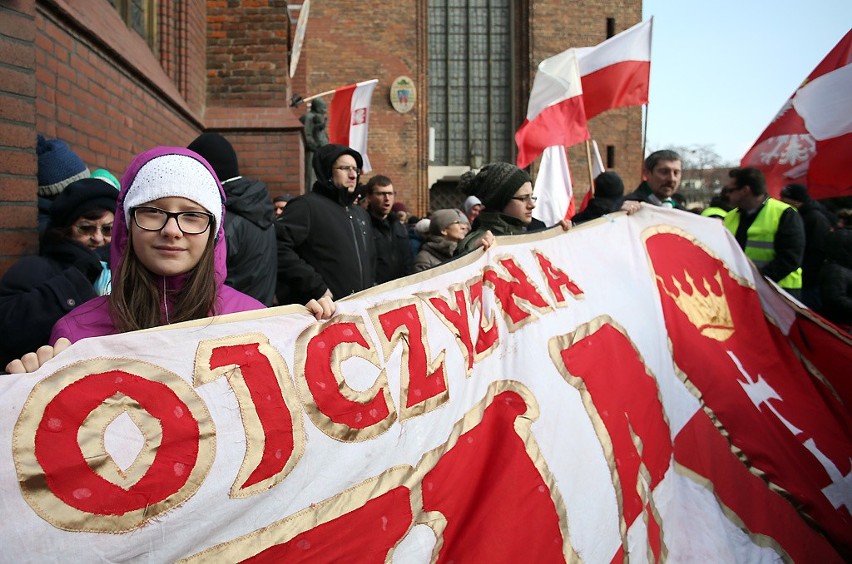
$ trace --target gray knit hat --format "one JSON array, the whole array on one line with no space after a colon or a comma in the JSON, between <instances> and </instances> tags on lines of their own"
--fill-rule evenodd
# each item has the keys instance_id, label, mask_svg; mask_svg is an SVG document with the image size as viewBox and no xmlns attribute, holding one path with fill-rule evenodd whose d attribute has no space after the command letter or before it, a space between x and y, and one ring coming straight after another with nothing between
<instances>
[{"instance_id":1,"label":"gray knit hat","mask_svg":"<svg viewBox=\"0 0 852 564\"><path fill-rule=\"evenodd\" d=\"M494 162L484 166L474 175L472 170L467 172L460 178L459 189L465 194L477 196L487 210L499 212L503 210L520 187L527 182L531 182L530 176L523 170L512 164L503 162Z\"/></svg>"},{"instance_id":2,"label":"gray knit hat","mask_svg":"<svg viewBox=\"0 0 852 564\"><path fill-rule=\"evenodd\" d=\"M447 228L454 223L458 222L464 224L469 224L467 217L459 209L443 209L435 211L431 214L429 228L430 234L436 236L441 235L443 230Z\"/></svg>"}]
</instances>

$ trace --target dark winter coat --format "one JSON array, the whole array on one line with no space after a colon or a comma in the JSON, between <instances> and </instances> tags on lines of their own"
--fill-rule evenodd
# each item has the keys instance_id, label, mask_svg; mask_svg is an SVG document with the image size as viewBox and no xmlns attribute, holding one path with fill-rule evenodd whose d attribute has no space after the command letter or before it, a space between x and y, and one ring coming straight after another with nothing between
<instances>
[{"instance_id":1,"label":"dark winter coat","mask_svg":"<svg viewBox=\"0 0 852 564\"><path fill-rule=\"evenodd\" d=\"M335 160L343 154L355 151L339 145L324 145L314 154L313 167L318 179L309 193L291 200L285 208L276 227L278 234L278 299L280 304L303 303L322 297L326 290L331 291L335 300L375 285L376 258L369 215L360 207L353 204L354 195L331 184L331 168Z\"/></svg>"},{"instance_id":2,"label":"dark winter coat","mask_svg":"<svg viewBox=\"0 0 852 564\"><path fill-rule=\"evenodd\" d=\"M574 224L579 224L593 220L615 211L619 209L618 204L618 200L594 197L588 203L585 209L577 214L571 219Z\"/></svg>"},{"instance_id":3,"label":"dark winter coat","mask_svg":"<svg viewBox=\"0 0 852 564\"><path fill-rule=\"evenodd\" d=\"M420 272L437 266L452 259L459 242L449 240L440 235L436 236L430 235L415 258L414 265L414 272Z\"/></svg>"},{"instance_id":4,"label":"dark winter coat","mask_svg":"<svg viewBox=\"0 0 852 564\"><path fill-rule=\"evenodd\" d=\"M819 272L825 258L824 253L825 239L831 231L831 224L826 214L820 209L820 205L815 200L808 200L799 207L799 213L804 224L805 236L805 242L804 255L802 263L802 282L803 288L817 287L819 283Z\"/></svg>"},{"instance_id":5,"label":"dark winter coat","mask_svg":"<svg viewBox=\"0 0 852 564\"><path fill-rule=\"evenodd\" d=\"M53 237L48 233L41 245L41 255L22 258L9 269L0 282L0 368L10 361L47 344L54 324L73 309L97 296L93 284L103 270L98 255L86 247L72 240Z\"/></svg>"},{"instance_id":6,"label":"dark winter coat","mask_svg":"<svg viewBox=\"0 0 852 564\"><path fill-rule=\"evenodd\" d=\"M222 184L226 194L226 204L227 214L224 223L227 246L227 285L253 297L267 306L272 305L276 287L277 255L275 230L273 226L274 218L274 207L271 201L265 183L244 177L239 177Z\"/></svg>"},{"instance_id":7,"label":"dark winter coat","mask_svg":"<svg viewBox=\"0 0 852 564\"><path fill-rule=\"evenodd\" d=\"M852 324L852 230L846 229L840 229L831 233L826 237L825 248L825 256L826 260L820 273L820 295L822 303L822 313L830 320L847 328Z\"/></svg>"},{"instance_id":8,"label":"dark winter coat","mask_svg":"<svg viewBox=\"0 0 852 564\"><path fill-rule=\"evenodd\" d=\"M662 201L653 193L649 185L643 181L637 188L635 191L625 196L622 201L635 201L644 202L658 207L663 205ZM686 210L679 202L673 202L673 208L681 210Z\"/></svg>"},{"instance_id":9,"label":"dark winter coat","mask_svg":"<svg viewBox=\"0 0 852 564\"><path fill-rule=\"evenodd\" d=\"M405 276L412 272L413 259L408 231L400 222L396 213L392 212L384 219L370 215L374 245L376 252L376 283L379 284Z\"/></svg>"},{"instance_id":10,"label":"dark winter coat","mask_svg":"<svg viewBox=\"0 0 852 564\"><path fill-rule=\"evenodd\" d=\"M499 212L483 211L479 215L474 222L473 229L459 244L456 250L457 255L465 254L476 248L476 242L490 230L494 236L523 234L527 232L526 226L522 221L518 219Z\"/></svg>"}]
</instances>

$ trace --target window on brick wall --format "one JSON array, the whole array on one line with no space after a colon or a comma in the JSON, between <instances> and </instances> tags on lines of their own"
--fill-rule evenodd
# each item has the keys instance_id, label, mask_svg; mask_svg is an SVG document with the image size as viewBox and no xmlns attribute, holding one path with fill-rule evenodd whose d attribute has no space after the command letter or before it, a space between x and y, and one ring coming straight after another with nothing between
<instances>
[{"instance_id":1,"label":"window on brick wall","mask_svg":"<svg viewBox=\"0 0 852 564\"><path fill-rule=\"evenodd\" d=\"M157 38L157 0L108 0L116 9L128 27L136 32L143 37L154 52L157 53L159 49Z\"/></svg>"},{"instance_id":2,"label":"window on brick wall","mask_svg":"<svg viewBox=\"0 0 852 564\"><path fill-rule=\"evenodd\" d=\"M429 125L435 129L434 164L442 166L462 166L471 164L471 152L480 155L484 162L501 161L513 162L512 154L513 130L511 119L511 57L512 49L511 26L511 0L429 0Z\"/></svg>"}]
</instances>

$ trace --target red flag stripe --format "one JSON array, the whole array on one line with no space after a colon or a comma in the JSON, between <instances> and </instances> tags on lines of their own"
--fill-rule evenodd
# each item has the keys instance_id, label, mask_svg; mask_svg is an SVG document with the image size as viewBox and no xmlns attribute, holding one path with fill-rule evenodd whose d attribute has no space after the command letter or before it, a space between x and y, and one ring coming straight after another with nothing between
<instances>
[{"instance_id":1,"label":"red flag stripe","mask_svg":"<svg viewBox=\"0 0 852 564\"><path fill-rule=\"evenodd\" d=\"M557 145L570 146L589 138L583 106L582 96L575 96L548 107L541 112L531 121L525 120L514 136L519 149L517 163L520 168L525 168L548 147Z\"/></svg>"},{"instance_id":2,"label":"red flag stripe","mask_svg":"<svg viewBox=\"0 0 852 564\"><path fill-rule=\"evenodd\" d=\"M594 117L607 110L620 107L645 104L648 100L650 69L650 61L623 61L582 76L583 97L587 119Z\"/></svg>"},{"instance_id":3,"label":"red flag stripe","mask_svg":"<svg viewBox=\"0 0 852 564\"><path fill-rule=\"evenodd\" d=\"M358 84L353 84L336 90L333 98L330 104L329 111L328 128L329 142L335 144L349 145L349 137L351 118L351 114L352 96Z\"/></svg>"}]
</instances>

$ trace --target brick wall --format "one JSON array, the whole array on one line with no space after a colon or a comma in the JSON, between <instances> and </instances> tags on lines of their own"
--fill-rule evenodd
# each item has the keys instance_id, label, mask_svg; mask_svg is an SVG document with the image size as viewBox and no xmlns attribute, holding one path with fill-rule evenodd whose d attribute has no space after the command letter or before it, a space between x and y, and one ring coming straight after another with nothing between
<instances>
[{"instance_id":1,"label":"brick wall","mask_svg":"<svg viewBox=\"0 0 852 564\"><path fill-rule=\"evenodd\" d=\"M405 0L389 3L376 0L367 0L356 2L316 2L311 4L310 20L298 72L306 72L306 92L299 94L308 95L375 78L379 80L372 98L369 135L369 157L374 171L364 176L364 183L374 174L384 174L391 178L398 193L397 201L405 203L412 212L419 215L426 211L428 202L427 169L428 134L425 71L425 1ZM406 114L397 113L390 104L390 90L393 80L403 74L414 79L417 97L415 107Z\"/></svg>"}]
</instances>

